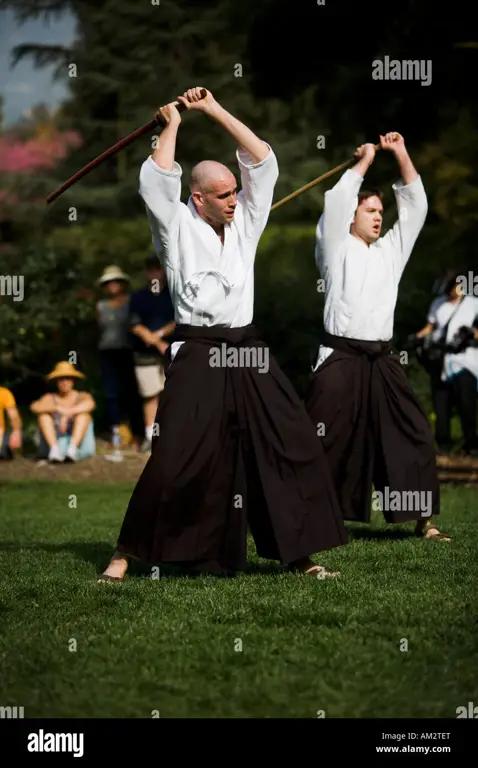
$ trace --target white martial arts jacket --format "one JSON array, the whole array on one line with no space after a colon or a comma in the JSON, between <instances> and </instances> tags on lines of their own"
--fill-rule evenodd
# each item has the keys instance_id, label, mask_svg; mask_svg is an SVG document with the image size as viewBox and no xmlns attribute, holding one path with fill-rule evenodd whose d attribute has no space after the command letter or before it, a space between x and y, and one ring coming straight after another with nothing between
<instances>
[{"instance_id":1,"label":"white martial arts jacket","mask_svg":"<svg viewBox=\"0 0 478 768\"><path fill-rule=\"evenodd\" d=\"M150 155L140 170L139 191L145 203L152 234L153 245L165 269L168 285L175 310L175 323L202 326L238 327L251 324L253 317L254 283L254 264L257 246L268 219L275 185L278 177L278 162L269 144L269 155L258 164L253 164L251 156L240 147L236 152L242 187L237 197L237 204L233 221L225 225L224 245L212 227L199 216L190 196L186 205L180 201L182 169L176 161L172 171L160 169ZM174 342L171 349L172 358L182 342Z\"/></svg>"},{"instance_id":2,"label":"white martial arts jacket","mask_svg":"<svg viewBox=\"0 0 478 768\"><path fill-rule=\"evenodd\" d=\"M398 218L392 229L374 243L368 246L350 234L350 228L358 203L358 195L364 178L355 171L349 168L342 176L338 182L324 197L324 210L317 224L315 258L318 269L325 283L324 329L330 334L359 340L388 341L393 337L394 313L397 299L399 282L414 245L425 221L428 208L426 194L420 177L410 184L404 185L401 180L392 185L398 208ZM333 350L321 345L314 371Z\"/></svg>"},{"instance_id":3,"label":"white martial arts jacket","mask_svg":"<svg viewBox=\"0 0 478 768\"><path fill-rule=\"evenodd\" d=\"M446 341L450 343L460 327L465 326L471 328L478 317L478 298L471 296L465 296L458 304L449 301L447 296L440 296L433 301L430 307L427 320L435 326L432 335L433 340L438 341L445 326L449 322L446 335ZM441 379L446 381L466 369L478 378L478 348L469 347L458 354L449 353L445 355Z\"/></svg>"}]
</instances>

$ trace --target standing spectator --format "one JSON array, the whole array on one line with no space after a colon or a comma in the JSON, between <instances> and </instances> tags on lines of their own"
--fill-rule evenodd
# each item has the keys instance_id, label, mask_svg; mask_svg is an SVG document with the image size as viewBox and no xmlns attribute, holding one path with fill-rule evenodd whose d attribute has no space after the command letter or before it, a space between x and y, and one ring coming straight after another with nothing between
<instances>
[{"instance_id":1,"label":"standing spectator","mask_svg":"<svg viewBox=\"0 0 478 768\"><path fill-rule=\"evenodd\" d=\"M477 419L476 407L478 370L478 299L472 295L466 295L460 282L460 275L455 273L444 289L444 293L431 303L426 324L416 335L416 339L427 339L429 345L427 355L422 352L430 377L430 384L436 420L436 440L439 454L448 454L452 448L450 427L453 405L459 414L464 441L464 453L473 456L478 456ZM436 362L429 363L430 354L437 350Z\"/></svg>"},{"instance_id":2,"label":"standing spectator","mask_svg":"<svg viewBox=\"0 0 478 768\"><path fill-rule=\"evenodd\" d=\"M127 415L133 437L133 444L138 448L143 439L144 428L141 405L135 377L133 355L129 330L129 276L116 266L108 266L97 282L105 291L107 297L97 302L97 318L100 334L98 346L100 367L106 401L109 424L112 434L112 443L118 443L122 411Z\"/></svg>"},{"instance_id":3,"label":"standing spectator","mask_svg":"<svg viewBox=\"0 0 478 768\"><path fill-rule=\"evenodd\" d=\"M146 258L145 264L148 286L132 294L130 305L130 323L134 341L133 342L136 376L140 393L143 400L145 431L145 440L141 447L143 451L151 451L154 423L159 402L159 397L164 387L165 379L165 355L169 345L164 338L175 330L174 310L169 290L167 286L165 272L155 253Z\"/></svg>"},{"instance_id":4,"label":"standing spectator","mask_svg":"<svg viewBox=\"0 0 478 768\"><path fill-rule=\"evenodd\" d=\"M20 448L22 445L22 422L13 393L8 388L0 387L0 460L9 460L14 458L13 450ZM5 414L8 416L10 428L6 429L6 423Z\"/></svg>"},{"instance_id":5,"label":"standing spectator","mask_svg":"<svg viewBox=\"0 0 478 768\"><path fill-rule=\"evenodd\" d=\"M75 390L75 379L85 379L84 375L68 362L64 361L58 363L46 378L56 385L57 393L47 393L30 405L31 411L37 415L40 434L40 458L47 458L52 463L72 462L93 456L96 449L92 413L96 406L94 399L89 393Z\"/></svg>"}]
</instances>

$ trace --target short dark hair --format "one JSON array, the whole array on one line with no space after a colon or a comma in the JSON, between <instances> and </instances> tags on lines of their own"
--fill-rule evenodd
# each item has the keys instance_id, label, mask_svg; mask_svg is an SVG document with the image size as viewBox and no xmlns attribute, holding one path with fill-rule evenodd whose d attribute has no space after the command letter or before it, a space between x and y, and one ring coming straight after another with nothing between
<instances>
[{"instance_id":1,"label":"short dark hair","mask_svg":"<svg viewBox=\"0 0 478 768\"><path fill-rule=\"evenodd\" d=\"M380 189L365 189L360 191L358 195L358 205L360 205L362 201L370 197L375 196L379 198L383 204L383 194Z\"/></svg>"},{"instance_id":2,"label":"short dark hair","mask_svg":"<svg viewBox=\"0 0 478 768\"><path fill-rule=\"evenodd\" d=\"M459 282L459 278L466 273L462 270L454 270L453 274L449 275L448 279L443 288L443 293L448 296L450 295L453 289Z\"/></svg>"},{"instance_id":3,"label":"short dark hair","mask_svg":"<svg viewBox=\"0 0 478 768\"><path fill-rule=\"evenodd\" d=\"M163 269L163 266L160 261L159 258L156 253L152 253L147 256L147 257L144 262L144 266L147 268L154 268Z\"/></svg>"}]
</instances>

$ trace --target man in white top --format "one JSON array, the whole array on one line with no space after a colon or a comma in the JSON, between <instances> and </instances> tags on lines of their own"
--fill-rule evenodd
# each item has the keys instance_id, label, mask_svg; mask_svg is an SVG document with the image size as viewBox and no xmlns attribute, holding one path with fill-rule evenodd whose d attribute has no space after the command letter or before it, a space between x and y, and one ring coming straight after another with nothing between
<instances>
[{"instance_id":1,"label":"man in white top","mask_svg":"<svg viewBox=\"0 0 478 768\"><path fill-rule=\"evenodd\" d=\"M186 566L195 571L228 575L246 567L247 526L251 530L259 556L287 564L293 570L319 577L336 575L309 559L313 553L347 543L347 535L321 443L301 401L253 327L254 262L257 246L267 221L279 170L272 148L217 103L209 91L204 99L198 87L178 97L188 111L201 111L225 129L237 144L237 159L243 188L238 192L235 177L228 168L212 160L201 161L191 170L189 202L181 203L181 167L175 159L176 141L181 115L172 103L161 110L166 122L158 146L140 169L140 192L145 202L155 249L165 268L177 325L171 340L170 362L156 420L159 432L153 437L152 454L138 482L128 506L113 558L100 580L124 580L129 559Z\"/></svg>"},{"instance_id":2,"label":"man in white top","mask_svg":"<svg viewBox=\"0 0 478 768\"><path fill-rule=\"evenodd\" d=\"M399 281L427 215L427 200L422 181L411 160L402 137L394 132L380 137L381 148L394 154L402 177L393 185L399 216L392 229L382 236L383 197L376 190L362 190L364 177L375 157L374 144L364 144L356 150L357 164L345 172L335 186L325 194L324 210L317 225L316 264L325 282L324 332L306 398L306 406L314 424L323 424L323 443L346 520L369 522L372 504L382 511L387 522L398 523L416 520L416 535L443 538L437 528L432 526L430 516L439 514L439 489L432 431L426 415L412 390L397 357L392 354L391 343Z\"/></svg>"},{"instance_id":3,"label":"man in white top","mask_svg":"<svg viewBox=\"0 0 478 768\"><path fill-rule=\"evenodd\" d=\"M478 456L477 422L476 409L478 370L478 298L473 295L467 295L461 282L462 276L457 272L450 279L443 293L433 301L428 312L427 323L416 335L416 339L426 339L434 345L443 347L443 352L435 365L430 361L426 366L430 375L430 385L436 419L435 436L439 453L448 454L452 448L450 425L453 406L455 405L460 419L464 441L463 449L467 455Z\"/></svg>"}]
</instances>

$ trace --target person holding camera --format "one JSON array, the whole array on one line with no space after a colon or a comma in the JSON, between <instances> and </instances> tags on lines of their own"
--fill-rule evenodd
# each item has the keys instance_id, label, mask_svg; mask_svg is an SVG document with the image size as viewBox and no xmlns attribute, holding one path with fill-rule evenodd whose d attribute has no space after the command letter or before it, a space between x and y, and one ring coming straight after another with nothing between
<instances>
[{"instance_id":1,"label":"person holding camera","mask_svg":"<svg viewBox=\"0 0 478 768\"><path fill-rule=\"evenodd\" d=\"M467 294L464 288L463 277L455 273L448 282L443 294L434 300L429 309L427 325L414 335L417 355L420 362L429 373L433 405L436 417L435 437L439 455L451 452L452 444L450 425L453 407L455 406L460 419L464 441L463 449L467 455L478 456L478 446L476 405L478 370L478 298Z\"/></svg>"}]
</instances>

